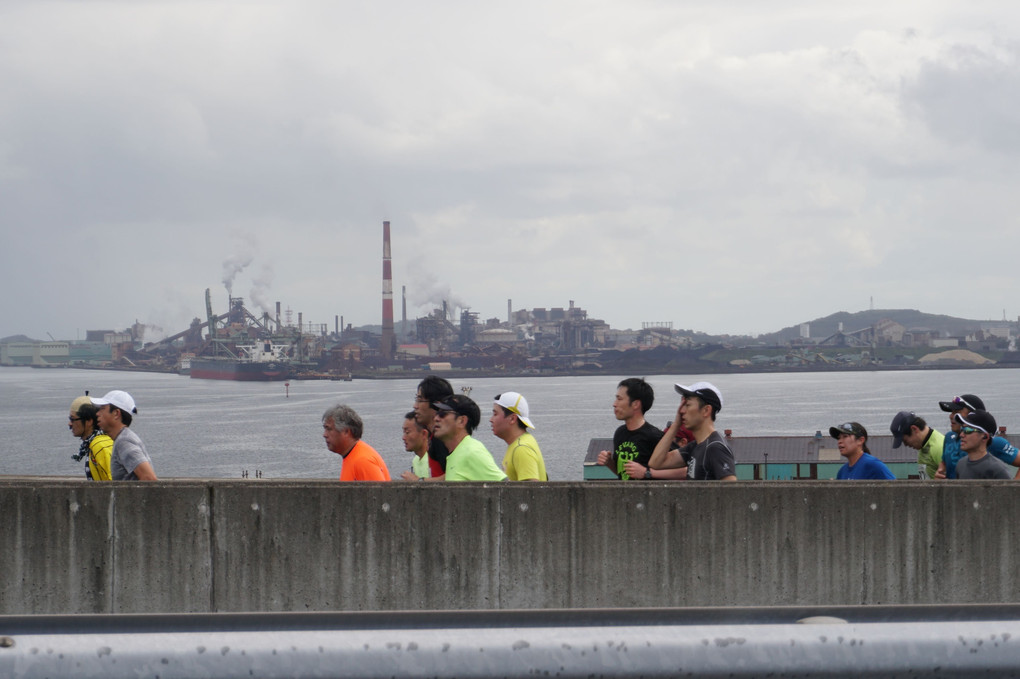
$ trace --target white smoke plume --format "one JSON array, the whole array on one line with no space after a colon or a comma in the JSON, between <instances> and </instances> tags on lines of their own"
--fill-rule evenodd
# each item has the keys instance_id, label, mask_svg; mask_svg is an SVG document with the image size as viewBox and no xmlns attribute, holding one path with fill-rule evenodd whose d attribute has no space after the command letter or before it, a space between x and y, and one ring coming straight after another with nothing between
<instances>
[{"instance_id":1,"label":"white smoke plume","mask_svg":"<svg viewBox=\"0 0 1020 679\"><path fill-rule=\"evenodd\" d=\"M140 328L142 329L142 336L136 338L146 344L150 343L159 342L169 335L161 325L148 324L140 324Z\"/></svg>"},{"instance_id":2,"label":"white smoke plume","mask_svg":"<svg viewBox=\"0 0 1020 679\"><path fill-rule=\"evenodd\" d=\"M258 250L257 241L253 234L233 233L232 237L234 241L235 253L230 255L223 263L223 274L222 281L229 295L233 297L233 283L236 277L240 273L252 263Z\"/></svg>"},{"instance_id":3,"label":"white smoke plume","mask_svg":"<svg viewBox=\"0 0 1020 679\"><path fill-rule=\"evenodd\" d=\"M440 283L432 273L417 271L412 274L412 282L408 287L408 302L416 308L427 307L426 313L430 313L433 308L441 310L444 300L447 304L450 318L457 319L461 310L469 308L469 305L460 298L454 295L448 284Z\"/></svg>"},{"instance_id":4,"label":"white smoke plume","mask_svg":"<svg viewBox=\"0 0 1020 679\"><path fill-rule=\"evenodd\" d=\"M269 293L273 279L274 273L271 264L263 264L257 277L253 280L251 289L249 295L252 302L264 313L268 313L272 316L275 312L275 308L269 297Z\"/></svg>"}]
</instances>

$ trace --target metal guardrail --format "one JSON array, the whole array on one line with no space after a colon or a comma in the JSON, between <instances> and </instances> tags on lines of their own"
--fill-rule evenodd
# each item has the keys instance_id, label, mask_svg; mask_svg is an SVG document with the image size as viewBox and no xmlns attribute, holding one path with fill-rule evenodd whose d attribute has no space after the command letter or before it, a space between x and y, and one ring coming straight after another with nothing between
<instances>
[{"instance_id":1,"label":"metal guardrail","mask_svg":"<svg viewBox=\"0 0 1020 679\"><path fill-rule=\"evenodd\" d=\"M0 676L16 678L57 677L367 677L441 676L446 677L590 677L594 676L807 677L1017 676L1020 665L1020 605L961 606L488 611L255 614L51 616L0 616Z\"/></svg>"}]
</instances>

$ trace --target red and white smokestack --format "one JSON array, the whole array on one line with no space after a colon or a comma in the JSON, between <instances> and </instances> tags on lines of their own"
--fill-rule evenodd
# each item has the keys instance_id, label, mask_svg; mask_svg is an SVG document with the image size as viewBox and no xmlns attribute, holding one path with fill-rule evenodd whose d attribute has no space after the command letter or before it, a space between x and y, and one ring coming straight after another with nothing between
<instances>
[{"instance_id":1,"label":"red and white smokestack","mask_svg":"<svg viewBox=\"0 0 1020 679\"><path fill-rule=\"evenodd\" d=\"M392 359L395 351L392 280L390 234L390 221L383 221L383 285L381 353L384 359Z\"/></svg>"}]
</instances>

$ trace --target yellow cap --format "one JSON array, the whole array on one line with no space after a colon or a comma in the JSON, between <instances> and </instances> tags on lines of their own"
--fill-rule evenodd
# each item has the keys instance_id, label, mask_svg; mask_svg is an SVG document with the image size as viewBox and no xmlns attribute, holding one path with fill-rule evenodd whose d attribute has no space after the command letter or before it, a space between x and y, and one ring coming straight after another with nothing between
<instances>
[{"instance_id":1,"label":"yellow cap","mask_svg":"<svg viewBox=\"0 0 1020 679\"><path fill-rule=\"evenodd\" d=\"M86 395L87 396L81 396L73 400L70 407L70 413L77 414L81 406L87 404L91 405L92 401L90 397Z\"/></svg>"}]
</instances>

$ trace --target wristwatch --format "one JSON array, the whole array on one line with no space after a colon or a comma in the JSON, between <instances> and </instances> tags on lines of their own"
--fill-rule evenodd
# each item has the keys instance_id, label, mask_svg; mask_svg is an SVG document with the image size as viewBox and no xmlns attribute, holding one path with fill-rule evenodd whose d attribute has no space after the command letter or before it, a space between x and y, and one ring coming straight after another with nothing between
<instances>
[{"instance_id":1,"label":"wristwatch","mask_svg":"<svg viewBox=\"0 0 1020 679\"><path fill-rule=\"evenodd\" d=\"M651 468L646 466L646 470L643 477L645 479L653 479L652 475Z\"/></svg>"}]
</instances>

